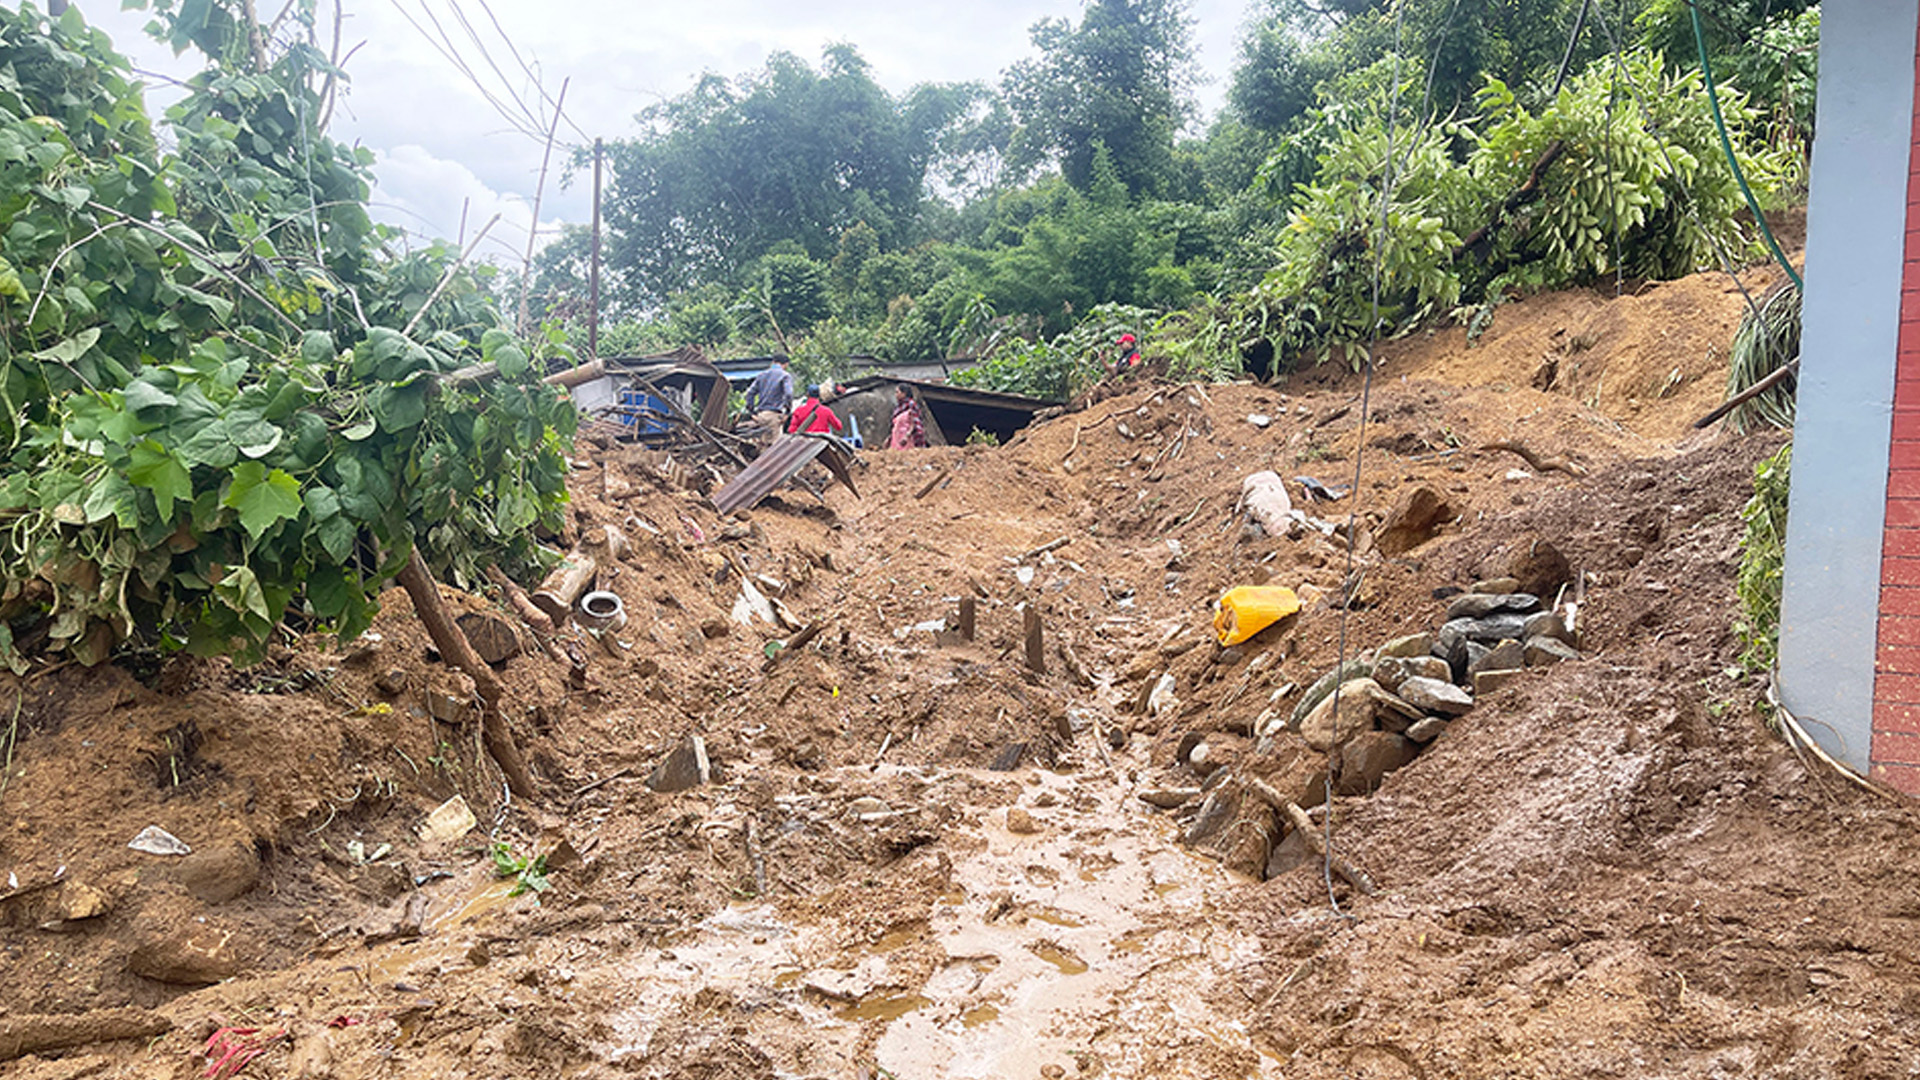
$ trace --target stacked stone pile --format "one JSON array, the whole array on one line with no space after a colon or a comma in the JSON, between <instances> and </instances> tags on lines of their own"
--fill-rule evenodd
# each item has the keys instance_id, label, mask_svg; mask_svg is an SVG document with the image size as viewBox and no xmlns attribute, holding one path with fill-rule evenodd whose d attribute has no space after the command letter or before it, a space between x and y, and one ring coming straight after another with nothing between
<instances>
[{"instance_id":1,"label":"stacked stone pile","mask_svg":"<svg viewBox=\"0 0 1920 1080\"><path fill-rule=\"evenodd\" d=\"M1444 623L1436 631L1416 633L1387 642L1370 657L1350 663L1315 682L1288 716L1270 710L1257 725L1263 753L1287 732L1295 733L1315 752L1337 751L1341 793L1359 794L1376 788L1386 773L1409 763L1455 719L1473 709L1477 699L1523 676L1526 670L1578 658L1577 640L1560 615L1544 609L1538 597L1518 591L1512 578L1481 582L1449 602Z\"/></svg>"}]
</instances>

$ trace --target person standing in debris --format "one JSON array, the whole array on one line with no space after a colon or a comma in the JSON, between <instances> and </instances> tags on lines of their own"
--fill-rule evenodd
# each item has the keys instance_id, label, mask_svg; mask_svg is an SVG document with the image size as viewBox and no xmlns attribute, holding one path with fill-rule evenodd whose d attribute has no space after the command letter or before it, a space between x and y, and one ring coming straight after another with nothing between
<instances>
[{"instance_id":1,"label":"person standing in debris","mask_svg":"<svg viewBox=\"0 0 1920 1080\"><path fill-rule=\"evenodd\" d=\"M756 425L776 431L783 430L791 406L794 388L787 355L773 357L774 363L754 379L747 392L746 411Z\"/></svg>"},{"instance_id":2,"label":"person standing in debris","mask_svg":"<svg viewBox=\"0 0 1920 1080\"><path fill-rule=\"evenodd\" d=\"M1137 340L1131 332L1121 334L1117 342L1110 374L1121 377L1139 367L1142 359L1137 344Z\"/></svg>"},{"instance_id":3,"label":"person standing in debris","mask_svg":"<svg viewBox=\"0 0 1920 1080\"><path fill-rule=\"evenodd\" d=\"M929 445L919 402L914 398L907 386L899 384L896 388L896 403L892 416L890 437L886 446L890 449L924 448Z\"/></svg>"},{"instance_id":4,"label":"person standing in debris","mask_svg":"<svg viewBox=\"0 0 1920 1080\"><path fill-rule=\"evenodd\" d=\"M806 401L795 410L787 428L788 433L838 433L844 429L844 425L831 409L820 401L821 388L816 385L808 387Z\"/></svg>"}]
</instances>

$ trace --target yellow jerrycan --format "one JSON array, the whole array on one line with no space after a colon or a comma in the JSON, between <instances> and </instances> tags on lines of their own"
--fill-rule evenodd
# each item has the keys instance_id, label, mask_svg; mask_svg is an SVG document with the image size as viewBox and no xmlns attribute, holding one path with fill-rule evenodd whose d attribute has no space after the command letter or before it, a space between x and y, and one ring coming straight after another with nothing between
<instances>
[{"instance_id":1,"label":"yellow jerrycan","mask_svg":"<svg viewBox=\"0 0 1920 1080\"><path fill-rule=\"evenodd\" d=\"M1290 588L1275 586L1238 586L1221 596L1214 619L1214 626L1220 645L1227 646L1242 643L1275 622L1297 612L1300 608L1299 599Z\"/></svg>"}]
</instances>

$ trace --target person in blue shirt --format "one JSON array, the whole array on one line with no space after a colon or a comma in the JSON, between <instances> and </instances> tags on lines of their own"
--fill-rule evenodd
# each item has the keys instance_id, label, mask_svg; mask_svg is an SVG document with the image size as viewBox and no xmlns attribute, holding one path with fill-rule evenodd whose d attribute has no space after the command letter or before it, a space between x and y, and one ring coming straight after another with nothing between
<instances>
[{"instance_id":1,"label":"person in blue shirt","mask_svg":"<svg viewBox=\"0 0 1920 1080\"><path fill-rule=\"evenodd\" d=\"M754 379L747 392L746 411L752 418L755 425L777 431L783 430L792 404L794 386L787 355L774 356L774 364Z\"/></svg>"}]
</instances>

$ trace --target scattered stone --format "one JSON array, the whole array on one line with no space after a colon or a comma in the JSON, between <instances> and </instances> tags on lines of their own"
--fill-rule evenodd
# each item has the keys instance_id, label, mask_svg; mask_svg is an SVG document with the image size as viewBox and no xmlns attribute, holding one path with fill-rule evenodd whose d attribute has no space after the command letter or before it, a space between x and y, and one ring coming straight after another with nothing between
<instances>
[{"instance_id":1,"label":"scattered stone","mask_svg":"<svg viewBox=\"0 0 1920 1080\"><path fill-rule=\"evenodd\" d=\"M1319 864L1301 831L1295 829L1288 832L1270 853L1263 877L1269 881L1299 867Z\"/></svg>"},{"instance_id":2,"label":"scattered stone","mask_svg":"<svg viewBox=\"0 0 1920 1080\"><path fill-rule=\"evenodd\" d=\"M988 767L990 771L1001 772L1010 772L1018 768L1027 750L1027 744L1022 741L1008 744L998 751Z\"/></svg>"},{"instance_id":3,"label":"scattered stone","mask_svg":"<svg viewBox=\"0 0 1920 1080\"><path fill-rule=\"evenodd\" d=\"M1242 800L1242 794L1238 785L1224 785L1212 791L1202 803L1195 817L1182 836L1182 842L1190 846L1204 844L1223 833L1237 816Z\"/></svg>"},{"instance_id":4,"label":"scattered stone","mask_svg":"<svg viewBox=\"0 0 1920 1080\"><path fill-rule=\"evenodd\" d=\"M1176 809L1199 797L1202 792L1197 788L1161 788L1142 791L1137 795L1140 800L1158 808L1168 810Z\"/></svg>"},{"instance_id":5,"label":"scattered stone","mask_svg":"<svg viewBox=\"0 0 1920 1080\"><path fill-rule=\"evenodd\" d=\"M1516 593L1522 591L1519 580L1513 577L1497 577L1474 582L1469 589L1469 593L1488 594L1499 594Z\"/></svg>"},{"instance_id":6,"label":"scattered stone","mask_svg":"<svg viewBox=\"0 0 1920 1080\"><path fill-rule=\"evenodd\" d=\"M1431 633L1421 632L1393 639L1379 649L1377 656L1381 658L1409 658L1429 655L1433 651L1434 637Z\"/></svg>"},{"instance_id":7,"label":"scattered stone","mask_svg":"<svg viewBox=\"0 0 1920 1080\"><path fill-rule=\"evenodd\" d=\"M1525 662L1528 667L1544 667L1566 660L1577 660L1581 657L1577 651L1560 641L1550 637L1539 636L1528 639L1525 646Z\"/></svg>"},{"instance_id":8,"label":"scattered stone","mask_svg":"<svg viewBox=\"0 0 1920 1080\"><path fill-rule=\"evenodd\" d=\"M697 735L689 735L686 740L660 763L647 780L647 786L656 792L673 793L684 791L709 783L712 778L712 769L703 738Z\"/></svg>"},{"instance_id":9,"label":"scattered stone","mask_svg":"<svg viewBox=\"0 0 1920 1080\"><path fill-rule=\"evenodd\" d=\"M1504 668L1477 671L1473 676L1473 687L1476 698L1498 691L1524 675L1524 671L1513 668Z\"/></svg>"},{"instance_id":10,"label":"scattered stone","mask_svg":"<svg viewBox=\"0 0 1920 1080\"><path fill-rule=\"evenodd\" d=\"M1268 427L1272 422L1272 418L1264 414L1256 413L1248 415L1246 419L1248 423L1257 428L1263 429Z\"/></svg>"},{"instance_id":11,"label":"scattered stone","mask_svg":"<svg viewBox=\"0 0 1920 1080\"><path fill-rule=\"evenodd\" d=\"M428 844L449 843L465 835L477 825L477 819L463 797L455 795L432 811L415 831L423 842Z\"/></svg>"},{"instance_id":12,"label":"scattered stone","mask_svg":"<svg viewBox=\"0 0 1920 1080\"><path fill-rule=\"evenodd\" d=\"M49 905L38 914L40 929L53 932L69 932L81 929L82 922L110 913L112 909L111 901L105 894L81 881L67 879L54 890Z\"/></svg>"},{"instance_id":13,"label":"scattered stone","mask_svg":"<svg viewBox=\"0 0 1920 1080\"><path fill-rule=\"evenodd\" d=\"M1531 639L1537 637L1545 637L1557 640L1577 650L1578 641L1559 615L1553 612L1540 612L1529 617L1523 627L1523 639Z\"/></svg>"},{"instance_id":14,"label":"scattered stone","mask_svg":"<svg viewBox=\"0 0 1920 1080\"><path fill-rule=\"evenodd\" d=\"M1443 524L1455 516L1453 509L1443 496L1428 485L1419 485L1406 492L1389 513L1375 541L1381 552L1390 556L1401 554L1431 539Z\"/></svg>"},{"instance_id":15,"label":"scattered stone","mask_svg":"<svg viewBox=\"0 0 1920 1080\"><path fill-rule=\"evenodd\" d=\"M229 931L219 931L207 924L187 923L177 933L150 938L135 948L128 961L128 970L133 974L160 982L179 985L208 985L236 975L241 965L231 945L234 934Z\"/></svg>"},{"instance_id":16,"label":"scattered stone","mask_svg":"<svg viewBox=\"0 0 1920 1080\"><path fill-rule=\"evenodd\" d=\"M228 840L197 851L183 859L175 870L177 880L198 899L207 903L222 903L236 898L252 890L259 882L260 868L258 856L253 846L238 840Z\"/></svg>"},{"instance_id":17,"label":"scattered stone","mask_svg":"<svg viewBox=\"0 0 1920 1080\"><path fill-rule=\"evenodd\" d=\"M1387 691L1394 692L1406 678L1417 676L1440 679L1451 679L1451 670L1446 662L1429 654L1411 657L1389 657L1381 659L1375 664L1373 678Z\"/></svg>"},{"instance_id":18,"label":"scattered stone","mask_svg":"<svg viewBox=\"0 0 1920 1080\"><path fill-rule=\"evenodd\" d=\"M1210 744L1202 742L1193 748L1188 757L1187 764L1198 774L1203 777L1210 775L1221 767L1223 763L1222 754Z\"/></svg>"},{"instance_id":19,"label":"scattered stone","mask_svg":"<svg viewBox=\"0 0 1920 1080\"><path fill-rule=\"evenodd\" d=\"M1375 791L1387 774L1412 762L1419 755L1418 747L1405 736L1382 731L1369 731L1340 746L1336 786L1336 792L1345 795L1364 795Z\"/></svg>"},{"instance_id":20,"label":"scattered stone","mask_svg":"<svg viewBox=\"0 0 1920 1080\"><path fill-rule=\"evenodd\" d=\"M406 688L406 673L400 669L391 669L375 677L375 686L382 693L388 696L396 696L404 692Z\"/></svg>"},{"instance_id":21,"label":"scattered stone","mask_svg":"<svg viewBox=\"0 0 1920 1080\"><path fill-rule=\"evenodd\" d=\"M1498 613L1512 613L1525 614L1538 610L1540 602L1536 596L1526 593L1513 593L1495 594L1472 592L1455 598L1450 602L1447 611L1447 620L1464 618L1479 619Z\"/></svg>"},{"instance_id":22,"label":"scattered stone","mask_svg":"<svg viewBox=\"0 0 1920 1080\"><path fill-rule=\"evenodd\" d=\"M457 726L465 723L472 718L472 702L453 695L432 690L426 696L427 710L435 720L450 725Z\"/></svg>"},{"instance_id":23,"label":"scattered stone","mask_svg":"<svg viewBox=\"0 0 1920 1080\"><path fill-rule=\"evenodd\" d=\"M1323 752L1372 728L1379 699L1388 695L1370 678L1357 678L1342 684L1337 692L1329 695L1301 722L1300 734L1309 747L1316 751Z\"/></svg>"},{"instance_id":24,"label":"scattered stone","mask_svg":"<svg viewBox=\"0 0 1920 1080\"><path fill-rule=\"evenodd\" d=\"M1572 571L1568 561L1552 543L1544 539L1534 539L1518 547L1507 561L1505 576L1510 576L1519 582L1521 590L1538 596L1551 595L1556 588L1570 579Z\"/></svg>"},{"instance_id":25,"label":"scattered stone","mask_svg":"<svg viewBox=\"0 0 1920 1080\"><path fill-rule=\"evenodd\" d=\"M1363 660L1353 660L1327 672L1311 685L1296 705L1288 722L1289 729L1299 730L1305 718L1329 696L1335 687L1351 680L1365 678L1371 675L1373 665Z\"/></svg>"},{"instance_id":26,"label":"scattered stone","mask_svg":"<svg viewBox=\"0 0 1920 1080\"><path fill-rule=\"evenodd\" d=\"M1438 717L1428 717L1408 728L1404 735L1415 744L1428 744L1443 734L1449 724L1448 720Z\"/></svg>"},{"instance_id":27,"label":"scattered stone","mask_svg":"<svg viewBox=\"0 0 1920 1080\"><path fill-rule=\"evenodd\" d=\"M1176 746L1175 755L1175 764L1188 764L1190 755L1196 748L1204 743L1204 735L1196 730L1190 730L1183 735Z\"/></svg>"},{"instance_id":28,"label":"scattered stone","mask_svg":"<svg viewBox=\"0 0 1920 1080\"><path fill-rule=\"evenodd\" d=\"M1020 835L1032 835L1040 832L1040 826L1028 811L1019 807L1012 807L1007 812L1007 827L1009 832Z\"/></svg>"},{"instance_id":29,"label":"scattered stone","mask_svg":"<svg viewBox=\"0 0 1920 1080\"><path fill-rule=\"evenodd\" d=\"M848 813L863 821L879 820L891 814L891 807L884 801L874 796L862 796L851 801L848 805Z\"/></svg>"},{"instance_id":30,"label":"scattered stone","mask_svg":"<svg viewBox=\"0 0 1920 1080\"><path fill-rule=\"evenodd\" d=\"M127 846L134 850L158 856L183 856L191 854L193 849L186 843L157 826L150 825L142 829Z\"/></svg>"},{"instance_id":31,"label":"scattered stone","mask_svg":"<svg viewBox=\"0 0 1920 1080\"><path fill-rule=\"evenodd\" d=\"M1474 703L1472 696L1466 691L1449 682L1417 676L1404 681L1399 690L1399 696L1408 703L1429 712L1455 716L1472 710Z\"/></svg>"},{"instance_id":32,"label":"scattered stone","mask_svg":"<svg viewBox=\"0 0 1920 1080\"><path fill-rule=\"evenodd\" d=\"M1508 670L1523 667L1525 660L1524 648L1519 641L1507 639L1471 663L1468 668L1468 674L1472 676L1488 670Z\"/></svg>"}]
</instances>

